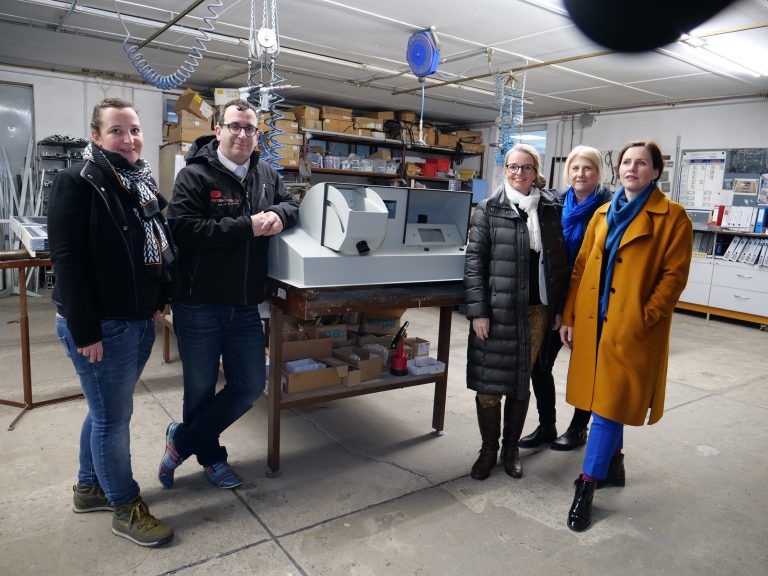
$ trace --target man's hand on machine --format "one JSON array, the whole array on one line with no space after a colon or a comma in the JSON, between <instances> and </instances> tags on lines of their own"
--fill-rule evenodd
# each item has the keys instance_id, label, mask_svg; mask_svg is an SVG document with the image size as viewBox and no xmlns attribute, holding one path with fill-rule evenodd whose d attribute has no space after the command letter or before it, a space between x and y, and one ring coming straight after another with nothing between
<instances>
[{"instance_id":1,"label":"man's hand on machine","mask_svg":"<svg viewBox=\"0 0 768 576\"><path fill-rule=\"evenodd\" d=\"M279 216L275 212L267 211L251 215L252 228L254 236L271 236L279 234L283 229L283 224Z\"/></svg>"}]
</instances>

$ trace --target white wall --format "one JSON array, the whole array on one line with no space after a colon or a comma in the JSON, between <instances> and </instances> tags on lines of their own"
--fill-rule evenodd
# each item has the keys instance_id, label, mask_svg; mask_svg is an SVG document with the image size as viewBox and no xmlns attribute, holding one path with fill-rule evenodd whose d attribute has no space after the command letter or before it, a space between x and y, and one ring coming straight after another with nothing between
<instances>
[{"instance_id":1,"label":"white wall","mask_svg":"<svg viewBox=\"0 0 768 576\"><path fill-rule=\"evenodd\" d=\"M53 134L90 138L89 124L93 106L104 97L111 96L121 97L134 103L139 112L144 138L143 156L151 165L156 178L159 170L159 147L162 141L163 103L163 93L158 89L137 83L83 75L77 75L0 65L0 82L28 85L33 87L34 111L34 140L38 141Z\"/></svg>"},{"instance_id":2,"label":"white wall","mask_svg":"<svg viewBox=\"0 0 768 576\"><path fill-rule=\"evenodd\" d=\"M654 139L660 146L664 154L670 154L677 166L679 160L677 156L680 150L702 148L715 149L738 148L768 148L768 99L753 101L734 101L727 103L685 106L681 105L660 109L648 109L611 113L595 113L593 126L581 128L578 116L547 121L547 158L565 157L574 145L583 144L595 147L603 152L612 151L614 163L618 160L616 156L625 143L634 139ZM549 161L544 175L549 175Z\"/></svg>"}]
</instances>

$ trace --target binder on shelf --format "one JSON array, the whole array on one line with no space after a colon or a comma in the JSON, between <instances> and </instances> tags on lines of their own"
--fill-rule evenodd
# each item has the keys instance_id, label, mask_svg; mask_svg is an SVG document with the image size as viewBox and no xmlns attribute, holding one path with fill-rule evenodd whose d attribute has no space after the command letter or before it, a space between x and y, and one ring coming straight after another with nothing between
<instances>
[{"instance_id":1,"label":"binder on shelf","mask_svg":"<svg viewBox=\"0 0 768 576\"><path fill-rule=\"evenodd\" d=\"M756 233L760 234L765 232L767 226L766 219L768 216L768 207L759 207L755 210L757 210L756 217L753 230L755 234Z\"/></svg>"},{"instance_id":2,"label":"binder on shelf","mask_svg":"<svg viewBox=\"0 0 768 576\"><path fill-rule=\"evenodd\" d=\"M730 243L725 251L723 255L723 260L730 260L736 247L739 243L739 237L733 236Z\"/></svg>"},{"instance_id":3,"label":"binder on shelf","mask_svg":"<svg viewBox=\"0 0 768 576\"><path fill-rule=\"evenodd\" d=\"M732 246L735 242L735 247L734 245L732 251L729 245L728 250L731 250L731 254L729 258L722 257L731 262L735 262L738 261L739 257L744 250L744 248L747 244L747 236L734 236L733 240L731 243Z\"/></svg>"},{"instance_id":4,"label":"binder on shelf","mask_svg":"<svg viewBox=\"0 0 768 576\"><path fill-rule=\"evenodd\" d=\"M710 216L709 225L712 226L721 226L723 219L724 210L726 208L723 204L714 206Z\"/></svg>"}]
</instances>

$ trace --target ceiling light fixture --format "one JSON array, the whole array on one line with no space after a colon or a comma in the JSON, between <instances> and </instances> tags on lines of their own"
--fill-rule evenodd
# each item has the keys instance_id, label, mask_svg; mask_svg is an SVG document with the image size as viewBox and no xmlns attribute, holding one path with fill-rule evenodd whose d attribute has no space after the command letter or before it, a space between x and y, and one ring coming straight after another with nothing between
<instances>
[{"instance_id":1,"label":"ceiling light fixture","mask_svg":"<svg viewBox=\"0 0 768 576\"><path fill-rule=\"evenodd\" d=\"M714 68L718 69L724 66L732 71L739 73L744 73L757 78L768 74L760 69L763 68L755 58L755 65L745 61L746 56L757 47L738 50L738 55L734 55L727 38L720 38L709 40L702 37L687 35L682 35L678 41L680 45L692 48L702 57L706 66L713 67L707 60L714 58ZM701 61L697 58L690 60Z\"/></svg>"}]
</instances>

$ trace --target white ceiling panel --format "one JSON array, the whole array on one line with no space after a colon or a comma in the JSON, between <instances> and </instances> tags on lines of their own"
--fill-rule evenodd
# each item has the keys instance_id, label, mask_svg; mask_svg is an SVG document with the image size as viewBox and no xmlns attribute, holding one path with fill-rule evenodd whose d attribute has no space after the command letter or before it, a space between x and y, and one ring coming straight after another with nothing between
<instances>
[{"instance_id":1,"label":"white ceiling panel","mask_svg":"<svg viewBox=\"0 0 768 576\"><path fill-rule=\"evenodd\" d=\"M458 81L454 86L431 87L425 91L426 117L453 122L490 122L498 115L494 94L494 73L545 63L524 73L528 116L573 114L697 98L713 99L768 92L768 73L759 79L732 62L720 63L729 70L707 68L691 59L710 56L699 49L678 43L653 52L632 55L616 54L578 59L605 50L587 38L563 11L561 0L484 0L480 2L394 0L386 2L370 0L269 0L277 9L281 51L276 64L277 72L297 88L284 91L289 100L335 104L362 109L419 109L419 93L392 94L397 91L419 89L418 80L410 74L394 75L408 70L405 53L410 34L431 26L439 35L443 60L437 74L426 80L426 87L449 80ZM125 1L121 0L78 0L73 8L72 0L3 0L0 10L0 63L139 78L137 72L121 49L124 32L115 10L120 9L132 36L141 42L192 4L190 0ZM247 85L247 49L252 9L260 29L264 3L244 0L222 0L205 56L187 85L199 90ZM744 46L740 53L760 56L768 47L768 3L763 0L739 0L697 29L709 51L723 43ZM140 51L160 74L171 74L193 48L213 0L198 5L173 28L165 31ZM606 26L627 24L606 22Z\"/></svg>"}]
</instances>

